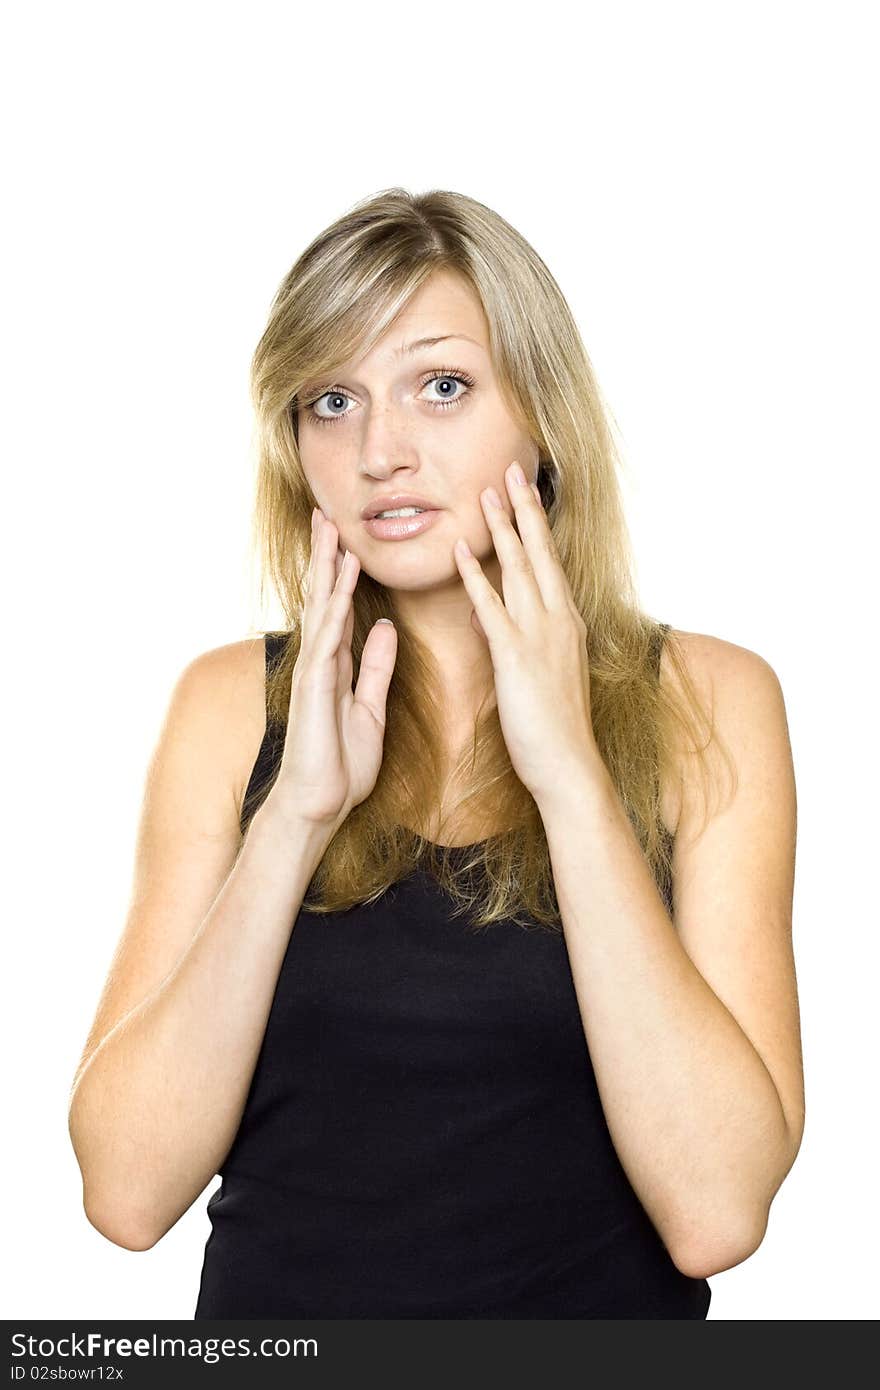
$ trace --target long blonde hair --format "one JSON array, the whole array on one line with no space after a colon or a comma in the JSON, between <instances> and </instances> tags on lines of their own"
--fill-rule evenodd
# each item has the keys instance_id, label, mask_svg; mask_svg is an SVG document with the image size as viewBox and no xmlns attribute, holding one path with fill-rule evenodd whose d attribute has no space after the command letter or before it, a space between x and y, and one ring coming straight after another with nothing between
<instances>
[{"instance_id":1,"label":"long blonde hair","mask_svg":"<svg viewBox=\"0 0 880 1390\"><path fill-rule=\"evenodd\" d=\"M281 601L289 634L281 657L266 679L269 724L286 726L292 670L297 660L314 501L300 461L297 424L298 390L358 352L366 353L429 275L442 267L464 276L479 297L488 321L493 367L510 410L540 450L539 490L576 606L586 623L592 723L598 747L662 893L670 905L671 843L660 814L660 777L674 775L681 734L705 773L707 719L671 631L641 611L634 588L632 555L617 477L619 459L592 367L565 298L540 256L503 217L470 197L442 189L416 195L396 186L361 201L311 241L281 282L251 364L251 392L256 420L257 467L253 534L261 562L260 599L269 578ZM355 682L365 638L378 617L393 616L398 628L398 654L388 696L383 761L374 791L351 812L326 850L303 905L316 912L338 911L375 898L419 865L429 869L476 928L526 912L531 922L561 930L544 827L536 804L513 770L495 707L478 713L472 743L452 773L460 800L443 825L446 842L459 821L482 825L485 838L465 854L451 855L406 827L424 824L439 807L442 767L434 731L443 726L438 675L432 655L401 620L386 589L361 570L355 592L352 649ZM656 679L663 636L683 697ZM272 784L270 780L246 809L244 828Z\"/></svg>"}]
</instances>

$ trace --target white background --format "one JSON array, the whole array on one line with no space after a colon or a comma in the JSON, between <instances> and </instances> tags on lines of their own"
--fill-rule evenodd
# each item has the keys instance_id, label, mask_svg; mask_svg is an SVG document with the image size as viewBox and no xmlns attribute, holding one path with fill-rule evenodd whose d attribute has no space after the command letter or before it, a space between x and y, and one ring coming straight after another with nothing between
<instances>
[{"instance_id":1,"label":"white background","mask_svg":"<svg viewBox=\"0 0 880 1390\"><path fill-rule=\"evenodd\" d=\"M3 1151L5 1316L35 1318L191 1318L208 1230L207 1190L154 1249L136 1254L113 1245L87 1223L67 1122L68 1089L127 907L143 776L174 679L194 654L280 622L278 609L258 610L248 543L253 474L247 368L278 282L309 239L358 199L387 186L454 188L489 204L520 229L545 259L570 302L621 434L628 506L645 609L681 629L710 633L760 652L776 670L785 692L800 797L795 930L809 1114L801 1154L774 1203L764 1244L746 1263L712 1278L711 1319L862 1319L877 1316L876 1119L876 604L877 341L876 68L872 5L777 2L498 6L199 4L34 4L9 15L1 85L6 142L3 276L5 711L4 1043L7 1126Z\"/></svg>"}]
</instances>

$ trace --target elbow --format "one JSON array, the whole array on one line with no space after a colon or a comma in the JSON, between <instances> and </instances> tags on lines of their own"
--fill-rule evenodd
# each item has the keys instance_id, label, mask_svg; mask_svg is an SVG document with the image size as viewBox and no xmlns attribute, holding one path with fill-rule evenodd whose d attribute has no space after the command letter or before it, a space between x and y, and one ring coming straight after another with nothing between
<instances>
[{"instance_id":1,"label":"elbow","mask_svg":"<svg viewBox=\"0 0 880 1390\"><path fill-rule=\"evenodd\" d=\"M749 1224L744 1224L724 1233L720 1233L698 1245L669 1249L673 1261L680 1272L690 1278L705 1279L734 1267L749 1258L759 1247L766 1233L769 1211L756 1218Z\"/></svg>"},{"instance_id":2,"label":"elbow","mask_svg":"<svg viewBox=\"0 0 880 1390\"><path fill-rule=\"evenodd\" d=\"M90 1225L100 1234L112 1243L128 1250L141 1251L149 1249L156 1244L164 1232L157 1232L154 1224L135 1217L131 1211L120 1210L118 1205L96 1196L96 1185L91 1176L91 1167L86 1166L83 1151L71 1112L68 1121L70 1135L82 1179L82 1204L84 1213Z\"/></svg>"},{"instance_id":3,"label":"elbow","mask_svg":"<svg viewBox=\"0 0 880 1390\"><path fill-rule=\"evenodd\" d=\"M84 1197L83 1208L90 1225L113 1244L132 1251L144 1251L153 1247L161 1237L156 1231L151 1231L124 1216L110 1214Z\"/></svg>"}]
</instances>

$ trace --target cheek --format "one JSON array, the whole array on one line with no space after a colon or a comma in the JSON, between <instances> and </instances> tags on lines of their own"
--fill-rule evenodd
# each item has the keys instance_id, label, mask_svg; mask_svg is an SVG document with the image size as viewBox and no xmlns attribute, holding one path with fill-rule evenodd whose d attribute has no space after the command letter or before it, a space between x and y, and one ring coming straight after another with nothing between
<instances>
[{"instance_id":1,"label":"cheek","mask_svg":"<svg viewBox=\"0 0 880 1390\"><path fill-rule=\"evenodd\" d=\"M515 514L505 479L503 469L486 475L481 481L477 499L477 504L488 526L489 522L485 519L490 512L491 503L484 504L480 495L483 490L492 487L500 501L502 510L510 521L515 522Z\"/></svg>"},{"instance_id":2,"label":"cheek","mask_svg":"<svg viewBox=\"0 0 880 1390\"><path fill-rule=\"evenodd\" d=\"M334 519L339 510L339 498L329 480L323 477L319 471L312 470L305 474L309 493L328 519Z\"/></svg>"}]
</instances>

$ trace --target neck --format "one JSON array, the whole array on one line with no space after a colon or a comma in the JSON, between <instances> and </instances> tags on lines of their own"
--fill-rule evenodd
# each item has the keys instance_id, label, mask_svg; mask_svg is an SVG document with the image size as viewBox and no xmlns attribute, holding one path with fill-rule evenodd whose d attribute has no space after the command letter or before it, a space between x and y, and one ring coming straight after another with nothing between
<instances>
[{"instance_id":1,"label":"neck","mask_svg":"<svg viewBox=\"0 0 880 1390\"><path fill-rule=\"evenodd\" d=\"M390 590L393 608L405 625L431 653L439 674L442 710L449 712L447 730L455 744L459 742L459 730L472 729L474 717L488 693L493 696L493 665L486 640L474 628L470 616L474 606L459 577L448 584L421 590ZM500 565L495 554L482 567L485 574L500 595L501 591Z\"/></svg>"}]
</instances>

